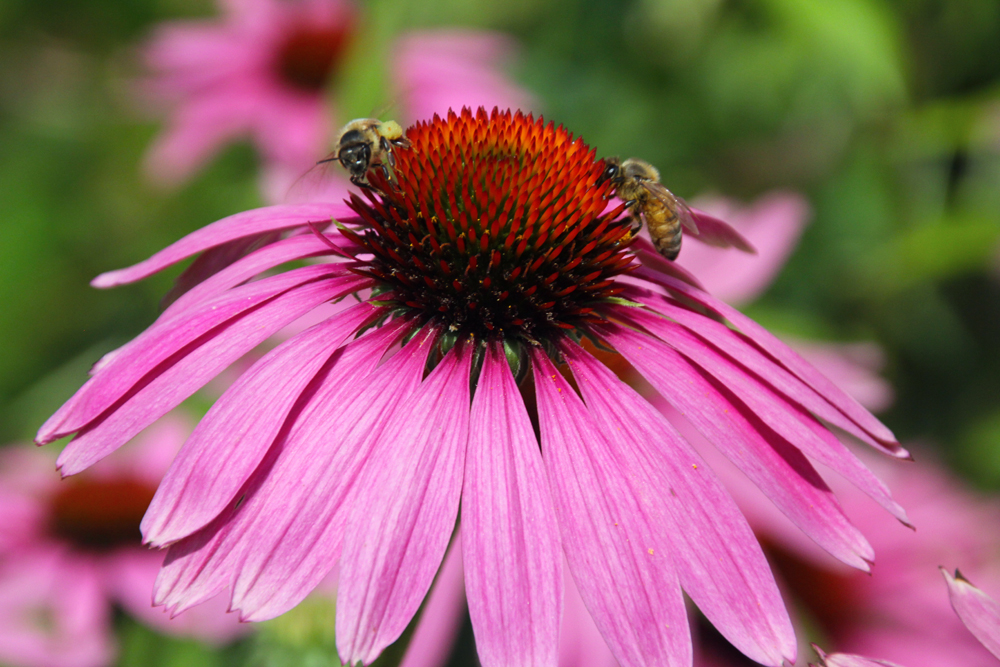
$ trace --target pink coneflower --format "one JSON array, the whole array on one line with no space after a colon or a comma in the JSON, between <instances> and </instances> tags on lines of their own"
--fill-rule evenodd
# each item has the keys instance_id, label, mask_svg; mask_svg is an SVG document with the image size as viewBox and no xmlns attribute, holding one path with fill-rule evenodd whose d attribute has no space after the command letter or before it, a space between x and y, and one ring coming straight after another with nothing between
<instances>
[{"instance_id":1,"label":"pink coneflower","mask_svg":"<svg viewBox=\"0 0 1000 667\"><path fill-rule=\"evenodd\" d=\"M183 180L228 142L247 137L258 147L265 164L264 185L268 198L284 201L294 180L331 149L332 131L350 119L342 118L326 89L356 37L360 11L350 0L219 0L224 16L217 20L175 21L160 26L142 53L151 75L139 89L151 107L169 109L168 126L151 147L146 160L147 171L155 180L168 184ZM451 105L520 105L528 98L499 71L511 48L509 41L494 33L453 30L413 33L398 40L387 65L393 75L396 93L383 102L396 102L400 106L392 112L407 120L445 111ZM343 198L343 186L336 193Z\"/></svg>"},{"instance_id":2,"label":"pink coneflower","mask_svg":"<svg viewBox=\"0 0 1000 667\"><path fill-rule=\"evenodd\" d=\"M166 419L120 456L105 462L83 477L61 482L51 474L55 458L48 453L20 447L5 448L0 459L0 663L36 667L96 667L110 663L115 650L111 622L112 604L119 604L132 615L163 632L197 637L214 643L225 642L248 631L233 615L226 615L223 599L173 619L152 605L150 590L164 556L141 547L139 524L160 479L189 431L177 421Z\"/></svg>"},{"instance_id":3,"label":"pink coneflower","mask_svg":"<svg viewBox=\"0 0 1000 667\"><path fill-rule=\"evenodd\" d=\"M226 16L220 21L179 21L161 25L143 53L148 67L155 74L144 85L150 100L173 108L167 129L154 143L147 157L147 171L156 179L170 184L185 178L227 142L249 134L267 161L298 165L308 164L324 146L332 130L328 107L323 98L326 84L348 46L356 18L353 5L345 0L227 0L221 3Z\"/></svg>"},{"instance_id":4,"label":"pink coneflower","mask_svg":"<svg viewBox=\"0 0 1000 667\"><path fill-rule=\"evenodd\" d=\"M618 352L753 479L804 532L843 562L866 570L874 555L808 459L813 458L844 474L898 518L905 516L883 485L827 428L828 423L895 457L908 456L887 428L760 326L686 281L685 274L634 239L621 205L606 211L612 185L600 178L606 166L582 140L522 113L465 112L409 127L410 148L396 151L396 186L369 172L374 188L344 205L277 206L236 215L194 233L132 268L102 275L94 283L105 287L137 280L194 254L247 236L283 232L285 236L241 257L179 297L146 332L97 364L92 379L40 429L39 443L76 433L58 460L64 474L74 474L100 459L281 327L331 300L357 293L362 301L291 338L261 357L212 407L174 461L142 522L147 544L171 547L155 589L155 601L179 612L230 587L233 607L247 620L268 619L293 607L338 563L337 644L344 663L369 663L405 630L431 585L461 514L465 588L482 664L556 664L564 559L592 618L620 665L690 665L692 650L682 588L726 638L752 659L774 667L796 657L793 631L762 550L724 486L663 416L579 345L586 336ZM270 270L308 256L334 259L277 272ZM530 412L517 386L522 379L535 387Z\"/></svg>"},{"instance_id":5,"label":"pink coneflower","mask_svg":"<svg viewBox=\"0 0 1000 667\"><path fill-rule=\"evenodd\" d=\"M772 190L748 206L742 206L731 200L719 197L702 197L693 202L702 210L729 223L747 239L758 250L756 254L741 253L733 249L720 249L705 245L690 244L677 262L696 275L708 291L718 298L735 306L752 301L768 287L784 265L795 246L811 215L809 204L800 193Z\"/></svg>"}]
</instances>

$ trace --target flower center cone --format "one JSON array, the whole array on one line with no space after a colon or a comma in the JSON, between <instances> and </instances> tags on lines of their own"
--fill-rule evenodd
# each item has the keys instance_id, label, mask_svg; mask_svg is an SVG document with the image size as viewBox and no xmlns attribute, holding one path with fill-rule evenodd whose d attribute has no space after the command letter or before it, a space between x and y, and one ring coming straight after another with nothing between
<instances>
[{"instance_id":1,"label":"flower center cone","mask_svg":"<svg viewBox=\"0 0 1000 667\"><path fill-rule=\"evenodd\" d=\"M359 272L381 282L399 306L438 323L449 331L481 339L520 340L533 343L599 319L594 307L624 289L611 280L632 266L630 224L620 217L622 205L606 211L613 188L600 178L605 165L591 148L562 128L518 112L465 111L419 123L406 131L411 147L393 149L394 168L369 170L369 179L378 194L366 190L367 201L353 194L350 205L364 221L361 228L342 231L374 256Z\"/></svg>"}]
</instances>

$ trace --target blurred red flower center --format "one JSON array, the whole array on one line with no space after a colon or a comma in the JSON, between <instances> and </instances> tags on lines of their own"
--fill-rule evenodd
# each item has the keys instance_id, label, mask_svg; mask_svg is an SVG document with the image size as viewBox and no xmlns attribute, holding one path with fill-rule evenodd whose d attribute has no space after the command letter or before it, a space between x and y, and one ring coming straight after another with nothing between
<instances>
[{"instance_id":1,"label":"blurred red flower center","mask_svg":"<svg viewBox=\"0 0 1000 667\"><path fill-rule=\"evenodd\" d=\"M624 289L611 278L628 270L634 257L627 249L632 240L629 223L620 217L623 207L604 213L611 190L609 183L598 181L605 165L590 147L561 128L518 112L465 111L417 124L406 131L412 147L394 149L396 185L388 183L378 168L368 174L380 196L367 192L369 202L353 195L351 206L364 220L361 233L343 232L375 256L360 272L384 283L401 306L435 320L452 331L484 338L519 338L532 342L597 319L593 306Z\"/></svg>"},{"instance_id":2,"label":"blurred red flower center","mask_svg":"<svg viewBox=\"0 0 1000 667\"><path fill-rule=\"evenodd\" d=\"M83 549L105 551L129 544L139 546L141 539L139 527L141 519L154 495L155 487L135 479L117 479L113 480L66 480L51 500L50 512L50 530L58 537L66 540Z\"/></svg>"},{"instance_id":3,"label":"blurred red flower center","mask_svg":"<svg viewBox=\"0 0 1000 667\"><path fill-rule=\"evenodd\" d=\"M824 634L834 640L841 639L845 629L862 621L858 611L864 609L864 603L857 595L851 580L859 575L855 572L843 573L830 568L824 568L763 537L761 543L769 559L786 584L792 596L819 626Z\"/></svg>"},{"instance_id":4,"label":"blurred red flower center","mask_svg":"<svg viewBox=\"0 0 1000 667\"><path fill-rule=\"evenodd\" d=\"M350 31L350 25L340 24L333 26L302 26L290 34L278 50L277 59L277 69L282 80L294 88L311 92L320 92L326 84L346 46Z\"/></svg>"}]
</instances>

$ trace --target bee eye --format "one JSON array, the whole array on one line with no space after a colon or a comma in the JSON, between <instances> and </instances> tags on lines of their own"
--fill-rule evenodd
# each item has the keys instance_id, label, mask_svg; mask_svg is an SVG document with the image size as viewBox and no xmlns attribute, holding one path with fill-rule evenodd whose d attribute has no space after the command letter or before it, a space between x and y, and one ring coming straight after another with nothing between
<instances>
[{"instance_id":1,"label":"bee eye","mask_svg":"<svg viewBox=\"0 0 1000 667\"><path fill-rule=\"evenodd\" d=\"M609 180L612 180L618 177L620 170L618 165L612 164L608 164L605 169L599 178L598 181L599 184Z\"/></svg>"},{"instance_id":2,"label":"bee eye","mask_svg":"<svg viewBox=\"0 0 1000 667\"><path fill-rule=\"evenodd\" d=\"M362 172L366 171L370 163L370 147L366 144L358 144L356 145L348 146L341 149L338 154L338 158L343 167L347 170L353 173Z\"/></svg>"}]
</instances>

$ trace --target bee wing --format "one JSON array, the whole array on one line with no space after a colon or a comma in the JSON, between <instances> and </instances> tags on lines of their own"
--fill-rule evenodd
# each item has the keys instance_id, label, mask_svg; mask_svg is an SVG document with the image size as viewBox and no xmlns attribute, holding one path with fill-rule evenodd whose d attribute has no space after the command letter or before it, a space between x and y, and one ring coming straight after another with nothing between
<instances>
[{"instance_id":1,"label":"bee wing","mask_svg":"<svg viewBox=\"0 0 1000 667\"><path fill-rule=\"evenodd\" d=\"M676 196L660 183L652 181L643 181L642 185L650 195L666 203L670 208L674 210L684 230L694 236L698 237L701 233L692 210L681 198Z\"/></svg>"},{"instance_id":2,"label":"bee wing","mask_svg":"<svg viewBox=\"0 0 1000 667\"><path fill-rule=\"evenodd\" d=\"M750 254L757 254L756 248L732 226L718 218L696 209L691 208L681 199L677 198L679 205L679 214L683 227L700 241L710 246L723 248L732 247Z\"/></svg>"},{"instance_id":3,"label":"bee wing","mask_svg":"<svg viewBox=\"0 0 1000 667\"><path fill-rule=\"evenodd\" d=\"M373 108L369 116L371 118L379 118L389 113L389 111L394 110L398 105L398 99L394 98L385 101L378 105L377 107Z\"/></svg>"},{"instance_id":4,"label":"bee wing","mask_svg":"<svg viewBox=\"0 0 1000 667\"><path fill-rule=\"evenodd\" d=\"M695 221L691 210L681 198L676 196L660 183L653 181L642 181L641 184L646 191L653 197L667 204L671 209L675 211L683 228L687 231L696 236L699 234L699 229Z\"/></svg>"},{"instance_id":5,"label":"bee wing","mask_svg":"<svg viewBox=\"0 0 1000 667\"><path fill-rule=\"evenodd\" d=\"M337 155L332 153L304 172L297 175L291 174L279 174L274 177L274 188L276 200L282 204L317 201L339 201L347 196L349 184L337 160Z\"/></svg>"},{"instance_id":6,"label":"bee wing","mask_svg":"<svg viewBox=\"0 0 1000 667\"><path fill-rule=\"evenodd\" d=\"M650 193L650 195L658 199L668 202L677 202L681 201L659 182L647 180L641 180L640 183L645 190Z\"/></svg>"}]
</instances>

